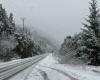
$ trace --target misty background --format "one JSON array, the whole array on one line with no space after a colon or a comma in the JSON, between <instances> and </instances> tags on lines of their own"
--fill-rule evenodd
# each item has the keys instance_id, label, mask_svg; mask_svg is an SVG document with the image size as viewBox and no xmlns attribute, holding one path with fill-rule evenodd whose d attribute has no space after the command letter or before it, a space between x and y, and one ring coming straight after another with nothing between
<instances>
[{"instance_id":1,"label":"misty background","mask_svg":"<svg viewBox=\"0 0 100 80\"><path fill-rule=\"evenodd\" d=\"M27 25L31 25L27 27L31 27L29 28L33 29L33 27L37 28L42 31L47 33L47 34L51 36L58 41L60 42L58 43L62 43L64 38L68 35L72 35L76 33L80 32L80 28L83 26L82 23L83 21L84 23L84 16L87 16L88 14L88 5L89 7L88 2L91 0L79 0L75 1L71 0L15 0L17 1L13 0L1 0L1 2L6 9L8 13L12 12L14 14L16 22L15 20L15 22L19 24L22 24L21 18L25 18L25 24ZM100 1L98 1L98 4L99 4L100 4ZM100 6L100 5L99 5L97 6Z\"/></svg>"}]
</instances>

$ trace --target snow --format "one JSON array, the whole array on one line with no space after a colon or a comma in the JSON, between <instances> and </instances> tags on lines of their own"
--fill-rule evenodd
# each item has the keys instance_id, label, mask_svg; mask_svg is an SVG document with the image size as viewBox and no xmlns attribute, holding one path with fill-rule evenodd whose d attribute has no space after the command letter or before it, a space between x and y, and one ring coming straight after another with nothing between
<instances>
[{"instance_id":1,"label":"snow","mask_svg":"<svg viewBox=\"0 0 100 80\"><path fill-rule=\"evenodd\" d=\"M56 58L54 58L52 53L50 54L46 57L46 58L41 61L40 61L39 65L45 65L49 66L50 65L57 64L58 62L58 61L54 59Z\"/></svg>"},{"instance_id":2,"label":"snow","mask_svg":"<svg viewBox=\"0 0 100 80\"><path fill-rule=\"evenodd\" d=\"M48 67L55 64L58 64L58 62L55 58L51 52L44 60L40 61L38 65L37 65L35 69L37 69L37 70L43 78L43 80L72 80L70 78L65 76L66 75L61 74L56 71L53 70L49 68ZM30 80L30 78L28 79ZM34 80L33 78L32 80ZM55 75L56 75L56 76L55 77ZM39 80L39 79L38 78L38 80Z\"/></svg>"},{"instance_id":3,"label":"snow","mask_svg":"<svg viewBox=\"0 0 100 80\"><path fill-rule=\"evenodd\" d=\"M59 64L57 60L55 58L51 52L47 57L38 63L37 62L36 66L32 66L34 67L27 71L26 72L30 71L29 72L28 76L27 74L27 79L24 80L28 80L100 80L100 67L90 66L83 65L85 66L79 65L63 64ZM23 79L18 78L18 80L23 80ZM15 80L14 78L13 80Z\"/></svg>"},{"instance_id":4,"label":"snow","mask_svg":"<svg viewBox=\"0 0 100 80\"><path fill-rule=\"evenodd\" d=\"M92 69L88 69L90 68L86 66L81 66L77 65L79 66L71 65L63 65L60 64L51 66L52 67L62 71L66 73L79 80L100 80L100 73L94 72L93 73L93 69L90 67Z\"/></svg>"},{"instance_id":5,"label":"snow","mask_svg":"<svg viewBox=\"0 0 100 80\"><path fill-rule=\"evenodd\" d=\"M52 53L50 54L43 60L39 62L37 66L33 69L30 75L29 75L27 80L72 80L70 78L60 73L58 73L58 72L53 70L49 68L47 68L49 66L56 64L58 64L58 60L57 62L55 58L54 58ZM45 66L46 66L47 66L46 68Z\"/></svg>"},{"instance_id":6,"label":"snow","mask_svg":"<svg viewBox=\"0 0 100 80\"><path fill-rule=\"evenodd\" d=\"M53 54L49 54L44 60L40 61L36 67L35 68L35 69L34 68L31 74L29 74L33 77L30 77L29 75L28 80L100 80L100 73L98 72L94 72L94 70L96 71L100 70L100 67L90 66L73 65L70 65L66 64L68 65L63 64L59 64L57 60L56 60L54 56L53 58ZM35 73L39 73L38 74L36 79L36 75ZM35 72L33 71L35 70ZM41 77L43 78L40 78Z\"/></svg>"}]
</instances>

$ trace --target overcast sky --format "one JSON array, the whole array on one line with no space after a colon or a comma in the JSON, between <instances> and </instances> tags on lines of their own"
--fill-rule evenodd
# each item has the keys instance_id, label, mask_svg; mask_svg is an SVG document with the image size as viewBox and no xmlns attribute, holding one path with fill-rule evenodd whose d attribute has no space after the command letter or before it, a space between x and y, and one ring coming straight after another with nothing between
<instances>
[{"instance_id":1,"label":"overcast sky","mask_svg":"<svg viewBox=\"0 0 100 80\"><path fill-rule=\"evenodd\" d=\"M21 24L21 18L24 17L27 19L25 20L27 25L31 25L39 29L40 29L50 35L57 40L61 42L63 42L63 39L68 35L73 35L75 33L80 32L80 28L84 25L80 24L84 21L84 16L85 18L88 14L88 8L89 4L87 3L91 0L1 0L1 2L8 12L8 13L10 12L14 13L15 19L18 24ZM100 1L98 0L98 5L100 8Z\"/></svg>"}]
</instances>

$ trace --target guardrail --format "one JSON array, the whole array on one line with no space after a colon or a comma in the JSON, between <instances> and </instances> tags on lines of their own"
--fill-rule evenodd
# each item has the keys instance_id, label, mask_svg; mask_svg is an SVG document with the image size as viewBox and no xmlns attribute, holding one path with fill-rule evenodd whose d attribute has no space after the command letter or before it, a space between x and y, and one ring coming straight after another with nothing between
<instances>
[{"instance_id":1,"label":"guardrail","mask_svg":"<svg viewBox=\"0 0 100 80\"><path fill-rule=\"evenodd\" d=\"M45 57L47 56L45 55L38 55L40 56L36 56L31 58L21 59L13 61L8 62L0 65L0 80L2 80L6 79L19 72L25 69L39 61Z\"/></svg>"}]
</instances>

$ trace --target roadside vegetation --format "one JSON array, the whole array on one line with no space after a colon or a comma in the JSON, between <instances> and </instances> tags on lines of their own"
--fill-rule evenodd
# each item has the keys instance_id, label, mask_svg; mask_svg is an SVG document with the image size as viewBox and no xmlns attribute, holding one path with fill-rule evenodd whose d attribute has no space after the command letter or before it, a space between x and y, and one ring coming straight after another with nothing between
<instances>
[{"instance_id":1,"label":"roadside vegetation","mask_svg":"<svg viewBox=\"0 0 100 80\"><path fill-rule=\"evenodd\" d=\"M89 9L90 15L89 13L88 18L85 18L85 21L87 22L83 23L84 28L83 26L81 30L83 30L80 33L76 34L73 36L67 36L64 40L63 44L62 44L60 49L59 51L59 55L61 55L60 58L63 59L62 57L68 55L73 56L85 62L86 64L99 66L100 64L100 15L99 10L97 6L97 1L95 0L91 0ZM71 52L74 51L72 54L68 53L70 50Z\"/></svg>"},{"instance_id":2,"label":"roadside vegetation","mask_svg":"<svg viewBox=\"0 0 100 80\"><path fill-rule=\"evenodd\" d=\"M53 51L54 48L52 48L56 46L52 45L52 42L50 41L46 38L41 36L42 35L37 35L37 32L33 30L33 32L27 27L29 26L18 26L18 24L16 24L14 18L13 13L7 14L6 10L4 10L6 9L2 7L2 4L0 4L0 61L8 61L13 59L24 58L31 57L37 55L44 54L44 53Z\"/></svg>"}]
</instances>

